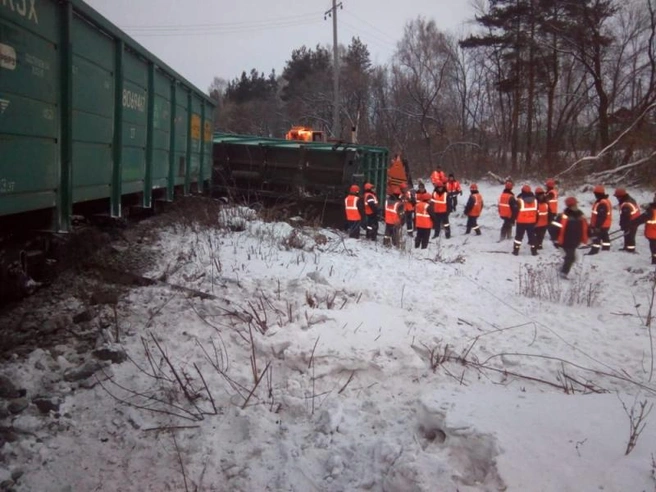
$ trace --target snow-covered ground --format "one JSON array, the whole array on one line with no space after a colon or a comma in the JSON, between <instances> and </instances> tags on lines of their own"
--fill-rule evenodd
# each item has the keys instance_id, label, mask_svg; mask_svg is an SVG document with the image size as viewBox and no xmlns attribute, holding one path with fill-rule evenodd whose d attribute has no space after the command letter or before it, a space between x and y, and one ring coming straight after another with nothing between
<instances>
[{"instance_id":1,"label":"snow-covered ground","mask_svg":"<svg viewBox=\"0 0 656 492\"><path fill-rule=\"evenodd\" d=\"M656 411L644 419L646 426L628 456L631 411L648 410L656 398L653 345L647 325L655 278L646 240L640 228L636 256L621 252L617 240L609 253L579 257L569 281L557 278L562 254L548 242L538 257L532 257L525 242L518 258L511 255L512 241L498 243L500 221L495 208L501 185L479 183L486 204L481 220L483 235L464 235L464 195L452 220L453 238L432 240L427 250L413 249L411 240L400 250L349 238L338 231L296 228L284 223L265 223L243 210L227 209L216 221L237 230L180 225L163 230L152 249L159 261L146 276L163 280L155 285L132 288L120 298L116 308L102 307L104 345L128 356L123 363L100 362L67 346L35 351L0 368L31 399L42 394L59 403L59 409L43 416L34 405L3 420L20 438L3 444L0 480L17 491L491 491L647 491L656 490ZM72 292L62 302L71 315L85 308L88 292ZM587 215L594 197L590 190L576 193ZM84 362L96 373L87 379L70 376ZM631 193L642 203L649 203L652 192ZM78 323L97 330L96 318Z\"/></svg>"}]
</instances>

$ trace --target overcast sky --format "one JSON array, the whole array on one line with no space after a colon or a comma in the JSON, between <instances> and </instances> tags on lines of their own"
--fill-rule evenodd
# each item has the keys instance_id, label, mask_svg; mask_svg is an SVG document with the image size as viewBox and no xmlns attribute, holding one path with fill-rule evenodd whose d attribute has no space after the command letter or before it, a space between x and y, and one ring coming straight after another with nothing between
<instances>
[{"instance_id":1,"label":"overcast sky","mask_svg":"<svg viewBox=\"0 0 656 492\"><path fill-rule=\"evenodd\" d=\"M331 8L333 0L309 0L304 2L271 0L108 0L85 0L94 8L133 37L140 43L205 92L215 76L230 80L253 68L267 74L273 69L280 74L293 49L306 45L313 48L318 44L332 46L332 19L324 20L324 12ZM342 0L343 9L338 10L338 42L347 46L353 36L358 36L369 48L373 62L379 64L387 63L403 33L403 27L407 21L420 15L434 19L440 28L446 31L457 32L468 29L467 23L475 14L470 0Z\"/></svg>"}]
</instances>

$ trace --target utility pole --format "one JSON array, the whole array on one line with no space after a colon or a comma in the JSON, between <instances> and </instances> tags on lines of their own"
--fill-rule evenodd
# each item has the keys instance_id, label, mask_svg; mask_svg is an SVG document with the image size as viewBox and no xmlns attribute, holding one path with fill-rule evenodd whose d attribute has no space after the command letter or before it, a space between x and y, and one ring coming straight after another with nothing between
<instances>
[{"instance_id":1,"label":"utility pole","mask_svg":"<svg viewBox=\"0 0 656 492\"><path fill-rule=\"evenodd\" d=\"M337 3L337 0L332 0L332 8L325 12L324 16L324 20L328 17L332 16L333 22L333 88L334 92L333 109L333 134L335 138L339 139L341 134L339 119L339 58L337 32L337 8L343 8L342 2Z\"/></svg>"}]
</instances>

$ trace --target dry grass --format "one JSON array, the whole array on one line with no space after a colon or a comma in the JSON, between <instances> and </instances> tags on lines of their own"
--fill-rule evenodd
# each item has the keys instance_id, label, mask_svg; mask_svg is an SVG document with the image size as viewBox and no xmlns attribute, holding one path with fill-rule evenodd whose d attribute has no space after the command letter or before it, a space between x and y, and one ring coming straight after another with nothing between
<instances>
[{"instance_id":1,"label":"dry grass","mask_svg":"<svg viewBox=\"0 0 656 492\"><path fill-rule=\"evenodd\" d=\"M555 261L549 263L540 261L537 265L525 264L520 265L520 270L518 280L518 291L520 295L549 302L564 304L569 306L580 305L590 307L597 306L602 289L602 281L592 279L591 271L579 265L573 269L568 280L561 279L558 274L560 263Z\"/></svg>"}]
</instances>

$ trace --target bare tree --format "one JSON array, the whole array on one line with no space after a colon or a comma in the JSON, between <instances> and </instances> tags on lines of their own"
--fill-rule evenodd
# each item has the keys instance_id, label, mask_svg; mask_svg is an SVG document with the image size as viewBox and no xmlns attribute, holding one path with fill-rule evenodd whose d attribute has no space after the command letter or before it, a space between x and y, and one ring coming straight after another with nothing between
<instances>
[{"instance_id":1,"label":"bare tree","mask_svg":"<svg viewBox=\"0 0 656 492\"><path fill-rule=\"evenodd\" d=\"M408 96L406 104L394 108L399 117L408 119L415 122L426 146L425 157L429 166L433 168L433 138L445 134L446 124L443 115L449 103L443 100L442 91L450 74L455 68L455 55L444 33L440 32L434 22L420 17L406 24L403 37L398 46L392 67L392 77L397 88L402 88Z\"/></svg>"}]
</instances>

